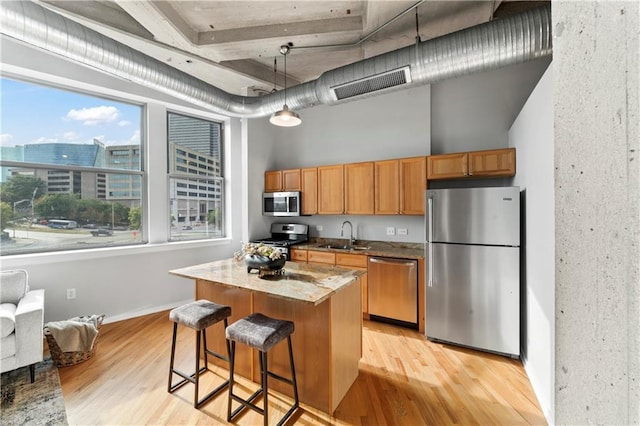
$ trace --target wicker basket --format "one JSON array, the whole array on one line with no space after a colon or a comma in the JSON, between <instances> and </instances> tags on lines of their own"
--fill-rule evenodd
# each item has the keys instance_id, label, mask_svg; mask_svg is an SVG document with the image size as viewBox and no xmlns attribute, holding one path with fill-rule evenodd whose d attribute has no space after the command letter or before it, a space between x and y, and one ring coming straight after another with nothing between
<instances>
[{"instance_id":1,"label":"wicker basket","mask_svg":"<svg viewBox=\"0 0 640 426\"><path fill-rule=\"evenodd\" d=\"M104 314L98 316L97 326L98 332L92 348L90 351L85 351L63 352L58 345L54 337L46 325L44 328L44 333L46 337L51 356L57 367L71 366L87 360L91 358L95 352L98 341L100 329L105 316ZM85 316L79 318L84 319L89 317Z\"/></svg>"}]
</instances>

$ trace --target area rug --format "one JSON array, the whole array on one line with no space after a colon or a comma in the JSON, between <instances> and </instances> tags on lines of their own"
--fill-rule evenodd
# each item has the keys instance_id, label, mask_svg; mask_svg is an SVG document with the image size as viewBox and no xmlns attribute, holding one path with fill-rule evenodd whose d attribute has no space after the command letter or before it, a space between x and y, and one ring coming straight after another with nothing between
<instances>
[{"instance_id":1,"label":"area rug","mask_svg":"<svg viewBox=\"0 0 640 426\"><path fill-rule=\"evenodd\" d=\"M29 367L26 367L4 373L0 376L1 402L0 425L68 425L67 418L58 371L51 358L46 358L35 366L35 383L30 383Z\"/></svg>"}]
</instances>

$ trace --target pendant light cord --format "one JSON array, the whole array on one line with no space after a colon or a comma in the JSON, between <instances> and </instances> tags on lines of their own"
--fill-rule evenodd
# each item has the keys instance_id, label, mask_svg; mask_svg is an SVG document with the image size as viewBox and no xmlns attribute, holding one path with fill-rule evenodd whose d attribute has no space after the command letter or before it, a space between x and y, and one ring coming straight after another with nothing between
<instances>
[{"instance_id":1,"label":"pendant light cord","mask_svg":"<svg viewBox=\"0 0 640 426\"><path fill-rule=\"evenodd\" d=\"M276 92L277 90L277 58L278 57L274 56L274 87L272 91L272 93Z\"/></svg>"},{"instance_id":2,"label":"pendant light cord","mask_svg":"<svg viewBox=\"0 0 640 426\"><path fill-rule=\"evenodd\" d=\"M287 57L287 53L289 52L285 52L284 55L284 103L286 106L287 102Z\"/></svg>"}]
</instances>

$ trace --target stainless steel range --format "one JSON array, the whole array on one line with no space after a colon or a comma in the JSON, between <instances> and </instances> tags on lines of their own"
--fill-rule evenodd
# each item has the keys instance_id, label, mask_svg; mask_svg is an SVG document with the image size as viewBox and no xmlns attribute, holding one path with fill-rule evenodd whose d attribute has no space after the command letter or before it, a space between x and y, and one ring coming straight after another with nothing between
<instances>
[{"instance_id":1,"label":"stainless steel range","mask_svg":"<svg viewBox=\"0 0 640 426\"><path fill-rule=\"evenodd\" d=\"M273 223L271 226L271 237L262 239L253 240L252 243L261 243L279 248L285 255L287 260L290 258L289 249L292 245L303 243L308 241L308 225L304 224L297 224Z\"/></svg>"}]
</instances>

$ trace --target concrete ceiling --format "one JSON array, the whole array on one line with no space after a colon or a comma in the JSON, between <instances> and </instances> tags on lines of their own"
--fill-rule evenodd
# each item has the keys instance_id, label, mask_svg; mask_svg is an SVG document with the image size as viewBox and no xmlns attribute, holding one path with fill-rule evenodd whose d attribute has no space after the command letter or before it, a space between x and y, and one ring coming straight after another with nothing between
<instances>
[{"instance_id":1,"label":"concrete ceiling","mask_svg":"<svg viewBox=\"0 0 640 426\"><path fill-rule=\"evenodd\" d=\"M292 46L287 58L287 87L318 78L323 72L367 58L398 49L415 43L417 34L423 41L541 5L546 1L504 1L360 0L356 1L308 0L246 0L224 1L192 0L168 1L126 0L40 0L40 4L69 18L226 91L233 94L258 95L270 92L275 87L274 59L277 59L277 88L284 87L284 58L279 51L281 44Z\"/></svg>"}]
</instances>

